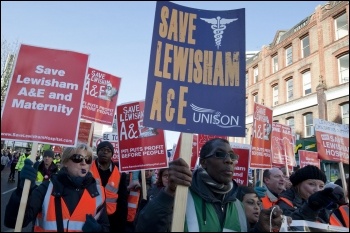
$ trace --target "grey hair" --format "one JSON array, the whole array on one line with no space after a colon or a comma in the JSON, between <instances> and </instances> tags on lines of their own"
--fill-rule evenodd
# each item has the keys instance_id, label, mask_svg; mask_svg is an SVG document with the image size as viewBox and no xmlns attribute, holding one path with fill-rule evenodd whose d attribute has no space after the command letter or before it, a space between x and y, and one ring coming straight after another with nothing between
<instances>
[{"instance_id":1,"label":"grey hair","mask_svg":"<svg viewBox=\"0 0 350 233\"><path fill-rule=\"evenodd\" d=\"M92 149L87 144L83 143L79 143L76 147L66 147L63 152L61 160L61 169L65 165L73 154L77 154L78 152L78 151L82 150L87 152L87 156L88 156L92 157L93 153Z\"/></svg>"}]
</instances>

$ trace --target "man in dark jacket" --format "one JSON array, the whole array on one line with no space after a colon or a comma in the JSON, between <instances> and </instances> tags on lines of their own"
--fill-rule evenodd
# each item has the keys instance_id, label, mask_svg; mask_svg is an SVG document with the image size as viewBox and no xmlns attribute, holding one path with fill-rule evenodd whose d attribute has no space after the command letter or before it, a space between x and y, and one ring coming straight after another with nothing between
<instances>
[{"instance_id":1,"label":"man in dark jacket","mask_svg":"<svg viewBox=\"0 0 350 233\"><path fill-rule=\"evenodd\" d=\"M178 159L170 163L169 168L169 182L168 186L149 202L141 211L136 226L136 231L154 231L159 232L169 231L171 226L174 201L174 197L177 185L190 186L188 194L187 205L184 227L184 231L212 231L216 232L227 231L232 231L243 232L249 230L242 203L235 196L237 185L232 179L235 165L238 163L238 156L233 151L228 141L220 138L214 138L205 143L200 152L200 167L194 171L193 176L189 167L182 158ZM262 210L259 220L255 227L254 231L269 231L272 229L279 229L282 223L281 216L282 213L278 207L274 209ZM272 216L272 226L270 227L270 213Z\"/></svg>"}]
</instances>

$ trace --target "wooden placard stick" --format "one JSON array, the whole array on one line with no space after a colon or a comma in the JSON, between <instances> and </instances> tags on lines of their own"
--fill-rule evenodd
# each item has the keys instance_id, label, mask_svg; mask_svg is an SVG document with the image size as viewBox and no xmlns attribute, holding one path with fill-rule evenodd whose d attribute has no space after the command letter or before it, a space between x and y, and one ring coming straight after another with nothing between
<instances>
[{"instance_id":1,"label":"wooden placard stick","mask_svg":"<svg viewBox=\"0 0 350 233\"><path fill-rule=\"evenodd\" d=\"M178 185L176 189L173 216L171 232L183 232L184 230L185 215L187 202L188 190L188 186ZM193 134L189 133L182 133L181 143L180 158L184 159L184 160L190 167L191 161L192 148L193 138Z\"/></svg>"},{"instance_id":2,"label":"wooden placard stick","mask_svg":"<svg viewBox=\"0 0 350 233\"><path fill-rule=\"evenodd\" d=\"M141 171L141 178L142 186L141 184L142 190L142 198L145 200L147 200L147 188L146 184L147 186L146 182L145 171L143 168Z\"/></svg>"},{"instance_id":3,"label":"wooden placard stick","mask_svg":"<svg viewBox=\"0 0 350 233\"><path fill-rule=\"evenodd\" d=\"M339 162L339 167L340 175L342 183L343 190L345 194L346 194L348 190L347 189L346 179L344 171L343 162ZM345 198L347 203L350 201L346 199L348 199L346 195Z\"/></svg>"},{"instance_id":4,"label":"wooden placard stick","mask_svg":"<svg viewBox=\"0 0 350 233\"><path fill-rule=\"evenodd\" d=\"M15 228L14 232L21 232L23 223L24 215L26 209L31 182L29 179L26 179L24 183L20 205L18 212ZM36 160L37 148L38 150L38 144L37 142L33 142L32 147L30 158L30 159L34 164Z\"/></svg>"}]
</instances>

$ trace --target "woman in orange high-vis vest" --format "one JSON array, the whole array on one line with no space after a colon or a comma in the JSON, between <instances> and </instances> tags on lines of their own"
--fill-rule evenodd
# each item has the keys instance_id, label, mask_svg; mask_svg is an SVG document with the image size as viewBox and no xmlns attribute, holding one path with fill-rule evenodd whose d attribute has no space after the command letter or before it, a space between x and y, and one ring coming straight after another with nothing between
<instances>
[{"instance_id":1,"label":"woman in orange high-vis vest","mask_svg":"<svg viewBox=\"0 0 350 233\"><path fill-rule=\"evenodd\" d=\"M50 181L45 181L37 187L35 184L35 179L38 172L32 167L33 163L30 159L25 160L25 164L22 170L21 177L22 183L18 189L12 194L5 210L5 226L11 228L15 228L17 215L19 207L25 178L31 180L31 186L23 221L23 227L26 227L31 222L35 221L34 232L109 232L109 223L107 215L104 190L102 186L96 182L91 173L90 168L92 161L92 151L90 147L85 144L78 144L77 147L68 147L63 151L61 167L60 171L52 176Z\"/></svg>"}]
</instances>

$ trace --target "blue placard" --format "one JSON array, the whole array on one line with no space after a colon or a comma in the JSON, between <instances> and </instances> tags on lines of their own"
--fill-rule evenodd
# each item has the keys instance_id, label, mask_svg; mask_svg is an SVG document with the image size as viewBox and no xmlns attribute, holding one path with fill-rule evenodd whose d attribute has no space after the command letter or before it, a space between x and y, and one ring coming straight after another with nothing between
<instances>
[{"instance_id":1,"label":"blue placard","mask_svg":"<svg viewBox=\"0 0 350 233\"><path fill-rule=\"evenodd\" d=\"M245 103L246 99L245 82L245 9L218 11L201 10L182 6L169 2L158 1L156 7L146 95L145 101L144 122L145 126L180 132L228 136L245 136Z\"/></svg>"}]
</instances>

